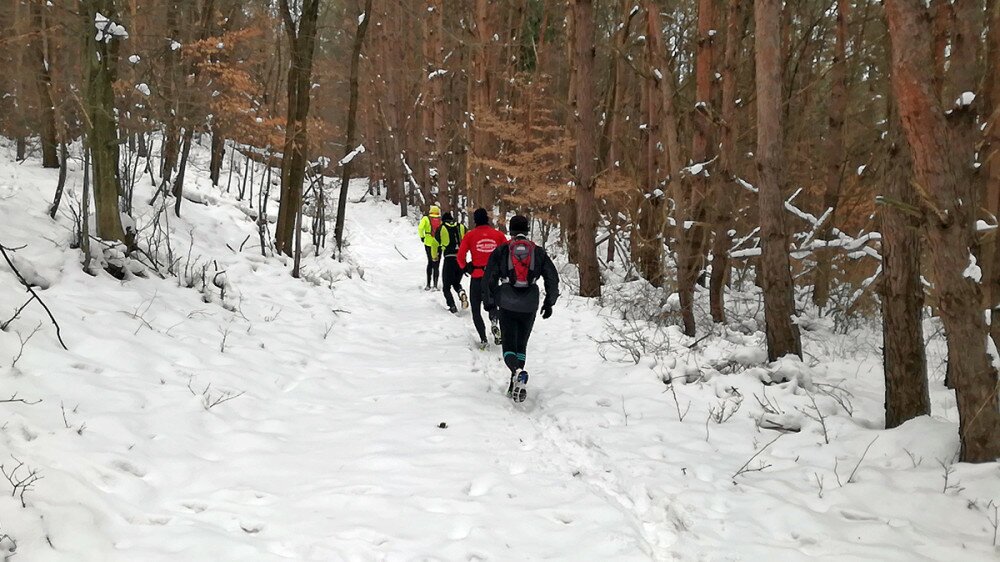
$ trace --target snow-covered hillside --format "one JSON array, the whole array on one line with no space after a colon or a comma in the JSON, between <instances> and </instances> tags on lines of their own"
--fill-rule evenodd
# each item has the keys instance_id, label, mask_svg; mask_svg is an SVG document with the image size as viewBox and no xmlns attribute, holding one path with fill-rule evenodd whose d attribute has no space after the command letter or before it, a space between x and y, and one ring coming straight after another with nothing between
<instances>
[{"instance_id":1,"label":"snow-covered hillside","mask_svg":"<svg viewBox=\"0 0 1000 562\"><path fill-rule=\"evenodd\" d=\"M307 258L302 280L293 279L284 259L260 256L253 222L235 197L212 188L197 157L187 189L206 205L185 202L182 219L170 218L174 249L198 271L205 263L224 274L204 292L179 285L178 279L91 277L80 270L80 251L69 249L72 220L45 215L57 177L34 161L18 164L0 147L0 238L58 320L69 351L62 350L44 311L34 302L0 335L0 397L27 401L0 403L0 462L15 481L34 472L40 478L22 495L0 478L0 553L16 548L17 561L298 560L996 560L1000 464L954 465L958 444L954 397L941 385L940 341L931 345L933 415L884 431L879 333L867 327L840 336L818 321L802 337L808 361L764 365L763 338L752 319L695 343L673 328L657 329L623 319L622 308L643 290L635 283L609 285L603 304L564 295L550 320L538 320L528 353L529 401L517 407L505 399L506 376L497 348L479 351L468 311L449 315L439 294L422 291L424 259L414 222L372 197L347 208L348 259ZM28 298L8 266L0 263L0 323ZM624 352L630 333L647 344L636 363ZM70 175L69 188L79 191L79 170Z\"/></svg>"}]
</instances>

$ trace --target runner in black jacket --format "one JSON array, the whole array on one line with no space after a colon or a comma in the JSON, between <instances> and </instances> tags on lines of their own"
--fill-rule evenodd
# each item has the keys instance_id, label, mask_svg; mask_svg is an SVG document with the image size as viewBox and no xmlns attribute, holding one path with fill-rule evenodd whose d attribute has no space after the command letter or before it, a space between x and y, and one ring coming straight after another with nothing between
<instances>
[{"instance_id":1,"label":"runner in black jacket","mask_svg":"<svg viewBox=\"0 0 1000 562\"><path fill-rule=\"evenodd\" d=\"M498 247L491 254L482 279L483 305L487 311L498 310L501 331L504 360L511 373L508 395L516 401L523 402L526 396L525 385L529 377L524 369L526 358L526 348L540 303L540 292L536 282L541 276L545 287L545 299L541 303L541 315L543 319L549 318L559 295L559 279L557 270L543 248L536 246L528 240L529 224L527 218L519 215L510 219L509 230L512 237L511 241ZM526 282L518 283L524 287L515 286L516 276L514 261L510 250L520 244L531 255Z\"/></svg>"}]
</instances>

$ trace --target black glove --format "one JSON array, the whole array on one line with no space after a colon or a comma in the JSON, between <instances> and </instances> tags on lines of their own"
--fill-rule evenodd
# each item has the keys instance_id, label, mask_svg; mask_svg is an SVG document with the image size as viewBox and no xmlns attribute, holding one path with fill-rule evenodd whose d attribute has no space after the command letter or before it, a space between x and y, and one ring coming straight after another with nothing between
<instances>
[{"instance_id":1,"label":"black glove","mask_svg":"<svg viewBox=\"0 0 1000 562\"><path fill-rule=\"evenodd\" d=\"M463 268L463 272L466 274L472 275L474 268L472 264L471 263L467 263L465 267Z\"/></svg>"},{"instance_id":2,"label":"black glove","mask_svg":"<svg viewBox=\"0 0 1000 562\"><path fill-rule=\"evenodd\" d=\"M486 303L483 303L483 308L488 312L492 312L496 309L495 304L496 303L490 302Z\"/></svg>"},{"instance_id":3,"label":"black glove","mask_svg":"<svg viewBox=\"0 0 1000 562\"><path fill-rule=\"evenodd\" d=\"M551 316L553 311L552 310L551 306L547 305L544 305L541 309L541 316L543 319L547 319Z\"/></svg>"}]
</instances>

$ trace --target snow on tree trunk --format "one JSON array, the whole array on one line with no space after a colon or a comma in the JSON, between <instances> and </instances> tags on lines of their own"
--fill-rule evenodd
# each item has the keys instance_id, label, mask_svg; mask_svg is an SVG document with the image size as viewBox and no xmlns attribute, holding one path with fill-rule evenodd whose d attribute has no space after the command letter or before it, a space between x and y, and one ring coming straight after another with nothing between
<instances>
[{"instance_id":1,"label":"snow on tree trunk","mask_svg":"<svg viewBox=\"0 0 1000 562\"><path fill-rule=\"evenodd\" d=\"M947 334L950 350L961 346L961 353L949 352L950 373L956 392L960 420L961 460L967 462L991 462L1000 456L1000 414L997 397L997 374L987 353L987 329L981 309L981 288L975 280L964 274L970 261L973 234L974 210L967 201L962 201L965 158L953 151L955 139L940 102L933 94L933 62L929 17L925 6L912 0L887 0L885 7L892 45L892 88L898 104L904 131L913 156L915 181L914 186L921 195L926 217L925 228L935 285L939 314Z\"/></svg>"}]
</instances>

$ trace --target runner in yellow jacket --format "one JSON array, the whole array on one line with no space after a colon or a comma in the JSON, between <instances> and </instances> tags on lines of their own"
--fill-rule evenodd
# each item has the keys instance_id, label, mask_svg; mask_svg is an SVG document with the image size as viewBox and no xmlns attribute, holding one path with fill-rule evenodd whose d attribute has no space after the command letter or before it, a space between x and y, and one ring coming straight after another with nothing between
<instances>
[{"instance_id":1,"label":"runner in yellow jacket","mask_svg":"<svg viewBox=\"0 0 1000 562\"><path fill-rule=\"evenodd\" d=\"M426 271L427 278L426 282L425 291L436 290L438 286L440 258L439 251L439 243L437 239L437 235L442 223L440 209L438 206L431 206L428 215L423 216L418 226L418 230L420 238L424 245L428 261Z\"/></svg>"}]
</instances>

